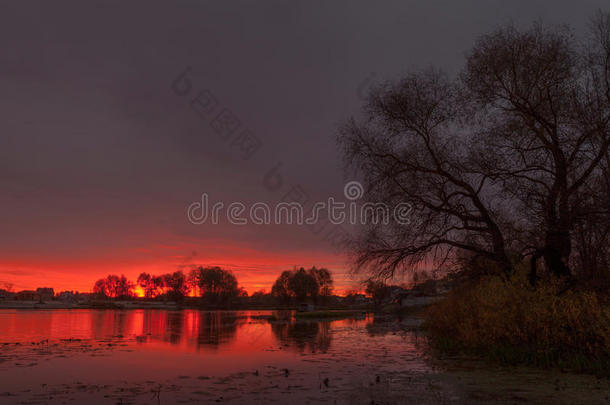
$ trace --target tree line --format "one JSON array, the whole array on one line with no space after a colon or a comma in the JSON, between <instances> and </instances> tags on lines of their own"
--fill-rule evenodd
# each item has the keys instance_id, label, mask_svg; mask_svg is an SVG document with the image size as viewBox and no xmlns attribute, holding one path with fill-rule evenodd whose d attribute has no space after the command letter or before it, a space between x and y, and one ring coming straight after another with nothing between
<instances>
[{"instance_id":1,"label":"tree line","mask_svg":"<svg viewBox=\"0 0 610 405\"><path fill-rule=\"evenodd\" d=\"M183 301L186 297L196 297L208 304L217 305L225 305L235 299L248 296L246 290L239 286L238 280L232 271L216 267L197 267L186 273L181 270L159 275L154 275L144 272L140 274L135 282L129 280L123 275L116 275L112 274L96 281L93 287L93 293L102 299L131 299L137 297L138 290L144 299L164 299L179 302ZM292 304L302 301L309 301L316 302L332 295L334 282L331 273L328 269L313 267L307 270L303 268L285 271L277 278L269 294L260 291L253 294L253 298L259 299L269 296L283 304Z\"/></svg>"}]
</instances>

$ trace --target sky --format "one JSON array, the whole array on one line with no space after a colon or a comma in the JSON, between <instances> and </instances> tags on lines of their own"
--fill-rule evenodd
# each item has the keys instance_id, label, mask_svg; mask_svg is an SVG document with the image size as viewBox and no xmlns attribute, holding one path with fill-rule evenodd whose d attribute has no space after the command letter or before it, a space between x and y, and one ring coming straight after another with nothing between
<instances>
[{"instance_id":1,"label":"sky","mask_svg":"<svg viewBox=\"0 0 610 405\"><path fill-rule=\"evenodd\" d=\"M349 258L339 242L357 230L330 224L311 227L300 225L236 225L222 219L217 223L192 224L187 217L187 208L207 193L210 202L268 203L306 197L307 203L342 197L345 183L353 179L345 173L336 142L338 127L350 117L358 115L368 88L376 82L395 79L409 71L434 66L456 75L476 37L508 22L524 27L539 19L552 24L569 24L580 34L595 11L608 5L605 1L289 1L86 1L13 1L0 2L0 287L11 282L16 290L50 286L58 290L90 291L95 280L113 272L135 279L141 271L159 274L200 265L218 265L232 270L247 291L268 290L280 271L296 267L326 267L333 271L338 292L358 287L358 277L349 276Z\"/></svg>"}]
</instances>

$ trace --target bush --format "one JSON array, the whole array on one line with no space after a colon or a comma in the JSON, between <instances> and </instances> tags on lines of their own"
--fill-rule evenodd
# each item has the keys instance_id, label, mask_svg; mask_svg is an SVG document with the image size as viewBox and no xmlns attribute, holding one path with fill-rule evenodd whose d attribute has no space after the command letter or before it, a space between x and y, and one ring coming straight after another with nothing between
<instances>
[{"instance_id":1,"label":"bush","mask_svg":"<svg viewBox=\"0 0 610 405\"><path fill-rule=\"evenodd\" d=\"M530 287L523 276L516 276L509 282L496 277L487 277L454 290L446 299L431 306L427 311L425 324L433 347L445 351L459 351L474 352L504 363L524 363L542 366L556 366L606 374L610 374L610 307L594 293L587 291L561 290L559 283L549 282L535 290Z\"/></svg>"}]
</instances>

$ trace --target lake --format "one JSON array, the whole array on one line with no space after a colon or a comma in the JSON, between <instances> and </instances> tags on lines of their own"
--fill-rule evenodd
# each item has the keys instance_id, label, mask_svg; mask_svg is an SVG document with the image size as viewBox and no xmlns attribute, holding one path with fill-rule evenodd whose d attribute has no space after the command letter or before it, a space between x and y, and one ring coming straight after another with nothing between
<instances>
[{"instance_id":1,"label":"lake","mask_svg":"<svg viewBox=\"0 0 610 405\"><path fill-rule=\"evenodd\" d=\"M594 377L538 370L493 367L479 362L432 359L416 318L367 314L340 320L303 320L286 311L108 310L5 310L0 310L0 404L74 404L275 403L387 404L490 403L607 403L610 384Z\"/></svg>"},{"instance_id":2,"label":"lake","mask_svg":"<svg viewBox=\"0 0 610 405\"><path fill-rule=\"evenodd\" d=\"M272 311L238 311L84 310L0 310L0 403L57 403L86 401L90 403L157 403L223 401L283 401L287 398L316 401L341 399L346 402L359 401L361 393L391 383L389 377L405 372L422 375L431 370L424 357L424 340L415 332L411 332L397 319L390 322L368 315L339 320L295 320L290 312Z\"/></svg>"}]
</instances>

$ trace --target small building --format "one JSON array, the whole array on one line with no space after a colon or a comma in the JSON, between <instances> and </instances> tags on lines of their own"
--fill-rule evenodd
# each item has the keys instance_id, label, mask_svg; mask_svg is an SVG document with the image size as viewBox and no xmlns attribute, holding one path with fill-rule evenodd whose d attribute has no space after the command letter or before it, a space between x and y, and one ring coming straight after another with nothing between
<instances>
[{"instance_id":1,"label":"small building","mask_svg":"<svg viewBox=\"0 0 610 405\"><path fill-rule=\"evenodd\" d=\"M14 298L15 300L24 301L36 301L40 299L40 298L37 292L32 290L24 290L17 292Z\"/></svg>"}]
</instances>

